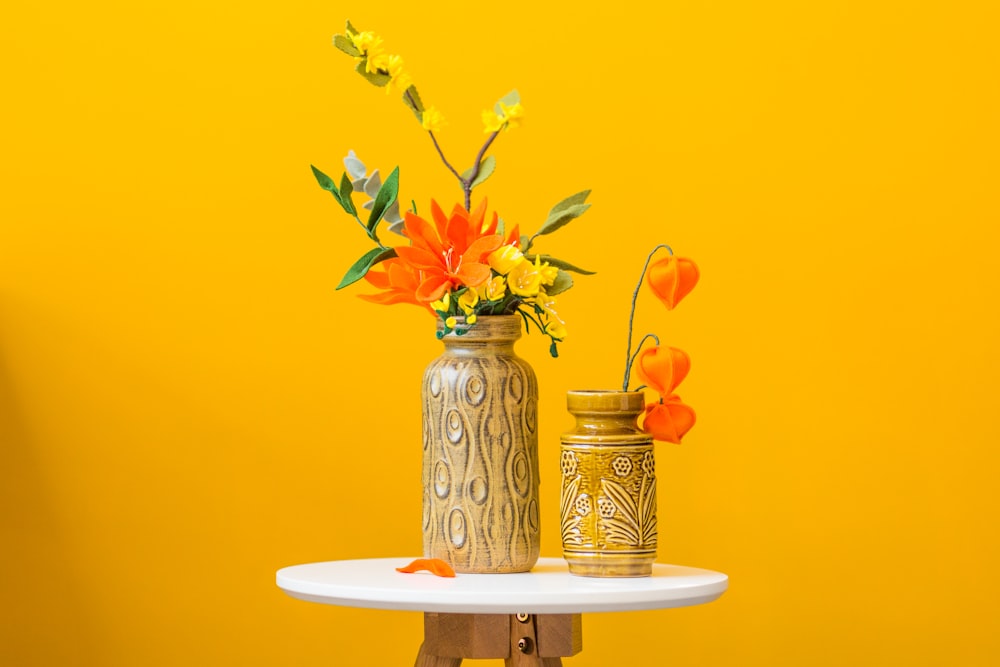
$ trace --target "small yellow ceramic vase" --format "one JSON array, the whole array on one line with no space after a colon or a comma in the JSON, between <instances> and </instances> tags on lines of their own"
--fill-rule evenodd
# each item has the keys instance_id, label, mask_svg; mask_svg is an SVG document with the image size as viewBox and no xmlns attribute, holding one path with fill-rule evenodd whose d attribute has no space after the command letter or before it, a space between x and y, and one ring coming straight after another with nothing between
<instances>
[{"instance_id":1,"label":"small yellow ceramic vase","mask_svg":"<svg viewBox=\"0 0 1000 667\"><path fill-rule=\"evenodd\" d=\"M443 559L461 573L505 573L529 571L537 560L540 552L540 529L538 495L537 408L538 390L536 377L530 365L514 353L514 343L521 335L521 319L518 315L481 316L473 327L460 322L456 330L442 337L445 353L427 367L423 382L423 534L424 556Z\"/></svg>"},{"instance_id":2,"label":"small yellow ceramic vase","mask_svg":"<svg viewBox=\"0 0 1000 667\"><path fill-rule=\"evenodd\" d=\"M567 399L568 410L576 419L576 427L561 437L561 528L564 553L571 574L594 577L641 577L650 575L657 547L656 486L653 443L651 436L638 428L637 420L645 405L642 392L602 391L569 391Z\"/></svg>"}]
</instances>

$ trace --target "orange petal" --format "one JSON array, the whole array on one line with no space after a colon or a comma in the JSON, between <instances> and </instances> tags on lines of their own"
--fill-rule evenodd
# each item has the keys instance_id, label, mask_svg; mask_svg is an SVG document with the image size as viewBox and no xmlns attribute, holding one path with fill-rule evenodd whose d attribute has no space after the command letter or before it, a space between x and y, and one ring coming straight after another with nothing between
<instances>
[{"instance_id":1,"label":"orange petal","mask_svg":"<svg viewBox=\"0 0 1000 667\"><path fill-rule=\"evenodd\" d=\"M647 282L654 293L669 310L673 309L696 285L700 275L697 267L691 259L671 255L655 262L650 265L647 272Z\"/></svg>"},{"instance_id":2,"label":"orange petal","mask_svg":"<svg viewBox=\"0 0 1000 667\"><path fill-rule=\"evenodd\" d=\"M449 278L442 274L433 274L426 277L419 285L415 293L415 298L421 302L430 302L440 300L449 289L451 282Z\"/></svg>"},{"instance_id":3,"label":"orange petal","mask_svg":"<svg viewBox=\"0 0 1000 667\"><path fill-rule=\"evenodd\" d=\"M680 444L682 438L693 426L696 420L695 413L691 407L681 402L679 397L672 395L663 402L649 403L645 409L645 415L642 426L643 430L653 436L655 440Z\"/></svg>"},{"instance_id":4,"label":"orange petal","mask_svg":"<svg viewBox=\"0 0 1000 667\"><path fill-rule=\"evenodd\" d=\"M436 201L432 199L431 202L431 211L434 222L437 229L439 238L446 238L446 231L448 222L448 218Z\"/></svg>"},{"instance_id":5,"label":"orange petal","mask_svg":"<svg viewBox=\"0 0 1000 667\"><path fill-rule=\"evenodd\" d=\"M358 294L357 297L368 302L383 305L389 305L401 303L410 303L418 305L424 305L419 303L413 295L394 291L390 291L373 294Z\"/></svg>"},{"instance_id":6,"label":"orange petal","mask_svg":"<svg viewBox=\"0 0 1000 667\"><path fill-rule=\"evenodd\" d=\"M388 260L392 262L387 269L388 279L393 288L414 292L419 284L420 280L415 270L403 262L398 260Z\"/></svg>"},{"instance_id":7,"label":"orange petal","mask_svg":"<svg viewBox=\"0 0 1000 667\"><path fill-rule=\"evenodd\" d=\"M440 256L444 249L433 226L422 218L407 211L405 214L404 227L407 236L410 240L411 246L424 249L436 256Z\"/></svg>"},{"instance_id":8,"label":"orange petal","mask_svg":"<svg viewBox=\"0 0 1000 667\"><path fill-rule=\"evenodd\" d=\"M443 266L440 257L423 248L412 246L398 246L396 250L398 257L410 266L416 269L437 272L443 272Z\"/></svg>"},{"instance_id":9,"label":"orange petal","mask_svg":"<svg viewBox=\"0 0 1000 667\"><path fill-rule=\"evenodd\" d=\"M485 256L498 249L502 244L502 239L500 235L495 235L485 236L474 241L462 255L463 262L482 262Z\"/></svg>"},{"instance_id":10,"label":"orange petal","mask_svg":"<svg viewBox=\"0 0 1000 667\"><path fill-rule=\"evenodd\" d=\"M641 381L663 397L671 394L687 375L690 369L690 360L686 352L677 348L655 346L643 350L637 359L636 372Z\"/></svg>"},{"instance_id":11,"label":"orange petal","mask_svg":"<svg viewBox=\"0 0 1000 667\"><path fill-rule=\"evenodd\" d=\"M463 284L469 287L478 287L490 279L492 275L491 269L487 265L480 263L464 263L455 275L459 278Z\"/></svg>"},{"instance_id":12,"label":"orange petal","mask_svg":"<svg viewBox=\"0 0 1000 667\"><path fill-rule=\"evenodd\" d=\"M504 240L503 245L514 245L520 248L519 224L515 224L513 228L509 232Z\"/></svg>"},{"instance_id":13,"label":"orange petal","mask_svg":"<svg viewBox=\"0 0 1000 667\"><path fill-rule=\"evenodd\" d=\"M421 558L413 561L404 567L396 568L397 572L410 573L426 570L439 577L447 577L452 578L456 576L454 571L450 565L443 560L434 558L430 559Z\"/></svg>"},{"instance_id":14,"label":"orange petal","mask_svg":"<svg viewBox=\"0 0 1000 667\"><path fill-rule=\"evenodd\" d=\"M365 280L378 289L389 289L391 280L387 271L369 270L364 276Z\"/></svg>"}]
</instances>

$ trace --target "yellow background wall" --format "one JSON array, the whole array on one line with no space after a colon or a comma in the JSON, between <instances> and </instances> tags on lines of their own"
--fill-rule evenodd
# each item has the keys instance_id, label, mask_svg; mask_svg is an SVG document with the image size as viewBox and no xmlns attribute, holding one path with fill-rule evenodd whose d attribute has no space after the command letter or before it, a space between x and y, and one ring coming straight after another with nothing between
<instances>
[{"instance_id":1,"label":"yellow background wall","mask_svg":"<svg viewBox=\"0 0 1000 667\"><path fill-rule=\"evenodd\" d=\"M693 369L681 392L701 420L681 446L659 446L661 560L716 569L731 575L730 592L701 608L586 616L584 650L570 665L998 665L998 337L998 18L991 2L676 2L586 7L577 2L207 3L179 1L22 4L5 8L0 41L3 133L0 218L0 665L410 665L422 631L420 614L343 609L291 600L274 587L274 570L298 562L419 553L419 374L439 350L430 319L413 307L376 307L332 288L368 241L310 176L310 163L339 176L341 156L352 147L370 166L401 166L403 196L425 210L432 195L450 206L461 195L407 109L360 79L329 40L348 17L405 57L424 98L449 117L443 148L464 168L482 139L479 112L513 87L520 89L529 121L497 142L498 173L482 189L504 218L532 231L556 200L592 186L592 211L540 247L598 272L563 297L572 336L553 361L537 334L517 344L540 375L544 553L557 556L558 434L567 428L566 389L614 387L621 373L628 298L646 251L660 241L699 261L700 287L672 314L645 299L638 320L692 355Z\"/></svg>"}]
</instances>

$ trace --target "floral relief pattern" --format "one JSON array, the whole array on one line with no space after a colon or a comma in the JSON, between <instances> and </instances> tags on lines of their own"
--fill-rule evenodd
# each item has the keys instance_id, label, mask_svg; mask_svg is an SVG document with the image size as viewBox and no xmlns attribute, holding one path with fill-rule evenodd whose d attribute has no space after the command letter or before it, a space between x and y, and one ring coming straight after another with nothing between
<instances>
[{"instance_id":1,"label":"floral relief pattern","mask_svg":"<svg viewBox=\"0 0 1000 667\"><path fill-rule=\"evenodd\" d=\"M655 462L653 453L650 451L646 451L643 455L641 466L643 472L650 477L654 477L655 473Z\"/></svg>"},{"instance_id":2,"label":"floral relief pattern","mask_svg":"<svg viewBox=\"0 0 1000 667\"><path fill-rule=\"evenodd\" d=\"M611 466L617 476L622 477L626 477L631 473L633 466L631 459L625 456L619 456L612 462Z\"/></svg>"},{"instance_id":3,"label":"floral relief pattern","mask_svg":"<svg viewBox=\"0 0 1000 667\"><path fill-rule=\"evenodd\" d=\"M612 501L607 498L602 496L597 501L599 513L602 518L609 518L613 517L617 508Z\"/></svg>"},{"instance_id":4,"label":"floral relief pattern","mask_svg":"<svg viewBox=\"0 0 1000 667\"><path fill-rule=\"evenodd\" d=\"M578 462L576 456L572 451L564 451L561 456L561 468L562 472L565 477L572 477L577 474Z\"/></svg>"}]
</instances>

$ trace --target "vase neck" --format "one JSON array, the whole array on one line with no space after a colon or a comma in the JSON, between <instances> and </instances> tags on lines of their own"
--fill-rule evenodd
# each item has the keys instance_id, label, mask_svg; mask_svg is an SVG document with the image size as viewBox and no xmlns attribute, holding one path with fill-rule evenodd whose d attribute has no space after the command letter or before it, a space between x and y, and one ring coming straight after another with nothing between
<instances>
[{"instance_id":1,"label":"vase neck","mask_svg":"<svg viewBox=\"0 0 1000 667\"><path fill-rule=\"evenodd\" d=\"M513 353L513 345L521 336L521 318L516 315L501 315L497 316L480 316L474 325L469 325L465 323L463 318L458 318L458 323L454 330L447 334L443 334L444 328L443 322L438 319L437 330L447 351L459 354L464 351L481 350L485 348L494 349L499 352L506 352Z\"/></svg>"},{"instance_id":2,"label":"vase neck","mask_svg":"<svg viewBox=\"0 0 1000 667\"><path fill-rule=\"evenodd\" d=\"M575 429L572 433L578 436L629 436L643 434L636 423L643 410L644 395L640 392L602 391L569 391L567 397L567 409L576 419Z\"/></svg>"}]
</instances>

